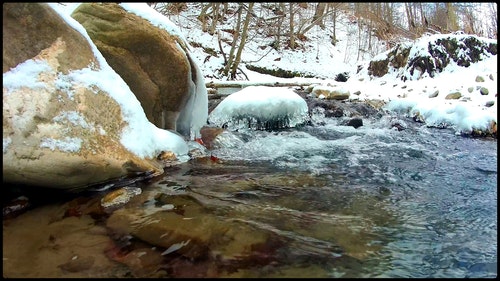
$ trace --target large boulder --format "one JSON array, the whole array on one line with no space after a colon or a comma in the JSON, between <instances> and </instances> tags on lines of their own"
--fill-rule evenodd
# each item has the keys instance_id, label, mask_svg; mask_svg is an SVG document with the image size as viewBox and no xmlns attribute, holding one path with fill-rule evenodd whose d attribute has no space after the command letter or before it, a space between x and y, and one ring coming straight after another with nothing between
<instances>
[{"instance_id":1,"label":"large boulder","mask_svg":"<svg viewBox=\"0 0 500 281\"><path fill-rule=\"evenodd\" d=\"M3 73L23 62L36 56L43 50L49 48L56 40L60 36L67 46L58 54L59 60L58 71L65 73L70 69L76 69L85 67L92 63L99 66L86 39L78 32L61 19L55 11L47 5L37 4L5 3L3 6Z\"/></svg>"},{"instance_id":2,"label":"large boulder","mask_svg":"<svg viewBox=\"0 0 500 281\"><path fill-rule=\"evenodd\" d=\"M106 63L87 39L70 25L46 3L8 3L3 6L4 23L3 90L3 182L66 189L83 187L142 173L157 175L163 173L163 166L156 160L159 150L149 149L150 143L159 143L156 139L150 140L144 137L153 135L152 130L156 133L174 134L157 128L147 121L139 102L124 82ZM141 138L142 152L130 148ZM167 141L162 147L173 147ZM122 95L122 101L115 95Z\"/></svg>"},{"instance_id":3,"label":"large boulder","mask_svg":"<svg viewBox=\"0 0 500 281\"><path fill-rule=\"evenodd\" d=\"M153 25L149 20L128 11L116 3L84 3L77 7L71 15L75 19L83 25L91 38L112 68L121 76L140 101L150 122L161 128L175 130L184 135L189 136L193 133L190 125L183 125L185 116L182 112L188 102L196 94L196 90L193 86L201 77L189 55L188 48L186 42L176 34L171 34L166 30ZM198 112L197 114L207 116L209 112Z\"/></svg>"}]
</instances>

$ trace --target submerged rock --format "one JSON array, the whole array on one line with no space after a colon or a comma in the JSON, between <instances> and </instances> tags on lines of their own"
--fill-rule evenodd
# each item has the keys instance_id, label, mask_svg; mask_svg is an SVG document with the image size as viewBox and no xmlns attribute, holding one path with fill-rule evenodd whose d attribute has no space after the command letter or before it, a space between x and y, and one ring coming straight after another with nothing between
<instances>
[{"instance_id":1,"label":"submerged rock","mask_svg":"<svg viewBox=\"0 0 500 281\"><path fill-rule=\"evenodd\" d=\"M216 258L220 260L237 260L252 255L253 250L266 243L270 237L270 233L262 232L245 223L218 217L194 198L188 195L182 195L151 194L147 197L155 201L154 206L144 206L140 208L123 208L114 212L107 221L107 226L115 233L125 235L129 234L143 241L155 246L162 247L164 256L178 254L192 259L205 258Z\"/></svg>"},{"instance_id":2,"label":"submerged rock","mask_svg":"<svg viewBox=\"0 0 500 281\"><path fill-rule=\"evenodd\" d=\"M128 202L133 196L141 194L142 190L143 189L135 187L129 186L127 186L113 191L105 195L101 200L101 206L105 208L110 208L120 206Z\"/></svg>"}]
</instances>

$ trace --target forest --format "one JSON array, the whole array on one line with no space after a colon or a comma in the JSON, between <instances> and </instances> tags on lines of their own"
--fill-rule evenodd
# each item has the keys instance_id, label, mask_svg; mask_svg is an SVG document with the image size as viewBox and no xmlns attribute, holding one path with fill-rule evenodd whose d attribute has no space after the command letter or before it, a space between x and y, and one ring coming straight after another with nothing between
<instances>
[{"instance_id":1,"label":"forest","mask_svg":"<svg viewBox=\"0 0 500 281\"><path fill-rule=\"evenodd\" d=\"M336 2L297 2L287 3L283 2L271 3L252 2L244 3L219 2L195 3L177 2L173 3L151 2L147 4L166 16L174 16L192 9L203 31L219 38L219 52L224 56L224 67L222 71L224 76L234 78L236 74L246 42L256 35L274 39L270 45L277 51L283 48L295 50L302 47L302 42L307 41L309 31L315 26L329 30L330 42L334 45L338 42L337 31L342 25L357 25L357 34L358 50L358 61L362 58L363 52L374 56L380 52L374 41L384 41L388 50L403 41L416 39L425 34L451 33L459 31L465 33L493 39L497 39L497 4L493 2L488 3L470 2L447 2L443 3L419 2L404 3L382 2L358 3ZM232 46L228 54L223 50L222 41ZM227 22L232 23L231 28L227 28Z\"/></svg>"}]
</instances>

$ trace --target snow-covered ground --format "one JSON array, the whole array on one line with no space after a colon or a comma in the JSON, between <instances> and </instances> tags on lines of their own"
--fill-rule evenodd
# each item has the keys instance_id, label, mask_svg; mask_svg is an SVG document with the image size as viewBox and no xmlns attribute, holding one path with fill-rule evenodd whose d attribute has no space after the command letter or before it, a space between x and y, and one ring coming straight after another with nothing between
<instances>
[{"instance_id":1,"label":"snow-covered ground","mask_svg":"<svg viewBox=\"0 0 500 281\"><path fill-rule=\"evenodd\" d=\"M242 68L249 80L245 81L244 75L239 75L237 79L243 84L250 84L254 82L313 82L332 86L336 85L349 90L351 99L358 100L378 99L388 102L386 109L406 113L413 116L418 115L430 126L446 126L454 128L458 134L470 132L472 129L487 130L497 119L497 55L486 57L481 61L468 67L460 67L451 62L443 71L432 78L424 75L422 79L402 81L396 76L401 73L393 71L382 77L370 77L365 68L356 74L358 65L367 65L368 60L384 58L388 52L385 43L372 36L372 52L361 53L358 61L358 25L340 17L336 32L338 42L335 46L330 43L331 27L327 22L325 30L315 26L306 35L309 41L301 42L304 47L293 51L284 47L278 52L269 46L273 39L260 36L256 33L250 34L242 56ZM188 9L177 15L167 16L171 21L175 23L188 41L215 50L219 50L217 35L211 35L201 30L201 23L196 18L199 13L200 3L188 3ZM227 77L221 77L218 70L223 66L224 59L220 52L217 57L208 55L201 47L192 47L192 51L205 76L206 82L227 80ZM246 63L272 69L277 68L313 75L318 78L279 78L254 72L245 68ZM444 35L434 35L406 42L413 45L412 52L422 52L429 41ZM346 83L334 81L336 75L347 71L351 76ZM462 98L455 100L445 99L446 95L460 91ZM218 30L234 28L236 23L229 21L224 25L219 25ZM230 45L223 42L224 53L229 53ZM230 34L220 31L221 38L230 39ZM488 89L488 96L480 93L480 88ZM478 37L478 39L496 43L496 40ZM478 76L484 78L485 82L475 82ZM360 95L353 95L356 91ZM433 97L437 91L438 95Z\"/></svg>"}]
</instances>

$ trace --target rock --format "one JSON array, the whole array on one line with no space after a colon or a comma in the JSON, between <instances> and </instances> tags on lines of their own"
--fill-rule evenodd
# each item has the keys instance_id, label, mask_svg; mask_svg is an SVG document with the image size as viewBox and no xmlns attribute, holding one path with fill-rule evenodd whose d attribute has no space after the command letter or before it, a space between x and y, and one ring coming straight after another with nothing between
<instances>
[{"instance_id":1,"label":"rock","mask_svg":"<svg viewBox=\"0 0 500 281\"><path fill-rule=\"evenodd\" d=\"M325 110L324 115L325 113L325 117L329 118L334 117L340 117L344 116L344 110L341 108L336 108L332 109L329 109Z\"/></svg>"},{"instance_id":2,"label":"rock","mask_svg":"<svg viewBox=\"0 0 500 281\"><path fill-rule=\"evenodd\" d=\"M425 118L421 115L419 111L415 111L412 117L412 119L416 122L421 123L425 123Z\"/></svg>"},{"instance_id":3,"label":"rock","mask_svg":"<svg viewBox=\"0 0 500 281\"><path fill-rule=\"evenodd\" d=\"M241 137L237 135L233 132L226 130L223 131L223 132L216 136L212 143L212 148L232 148L241 147L246 142ZM217 158L213 159L212 155L210 159L214 162L218 162L221 160Z\"/></svg>"},{"instance_id":4,"label":"rock","mask_svg":"<svg viewBox=\"0 0 500 281\"><path fill-rule=\"evenodd\" d=\"M487 88L483 87L481 87L480 90L481 95L487 95L489 94L489 90Z\"/></svg>"},{"instance_id":5,"label":"rock","mask_svg":"<svg viewBox=\"0 0 500 281\"><path fill-rule=\"evenodd\" d=\"M388 66L389 60L387 59L383 60L376 60L370 61L368 68L368 72L370 76L371 75L378 77L381 77L387 74L388 70Z\"/></svg>"},{"instance_id":6,"label":"rock","mask_svg":"<svg viewBox=\"0 0 500 281\"><path fill-rule=\"evenodd\" d=\"M31 205L28 197L24 196L20 196L16 198L7 203L4 203L3 210L3 218L6 219L13 218L26 211Z\"/></svg>"},{"instance_id":7,"label":"rock","mask_svg":"<svg viewBox=\"0 0 500 281\"><path fill-rule=\"evenodd\" d=\"M330 88L332 87L321 86L323 85L317 85L319 86L314 86L311 91L312 94L317 98L321 97L319 96L323 96L325 97L329 95L331 89Z\"/></svg>"},{"instance_id":8,"label":"rock","mask_svg":"<svg viewBox=\"0 0 500 281\"><path fill-rule=\"evenodd\" d=\"M104 253L106 247L112 242L106 233L95 233L95 222L88 214L80 217L68 217L62 218L64 209L59 205L47 205L32 210L23 214L12 220L4 221L3 230L3 239L10 242L3 244L3 276L13 278L70 278L87 276L86 272L105 278L112 278L116 271L116 264L108 259Z\"/></svg>"},{"instance_id":9,"label":"rock","mask_svg":"<svg viewBox=\"0 0 500 281\"><path fill-rule=\"evenodd\" d=\"M397 131L401 131L406 129L406 126L402 125L401 123L395 122L392 125L391 123L391 128L395 128Z\"/></svg>"},{"instance_id":10,"label":"rock","mask_svg":"<svg viewBox=\"0 0 500 281\"><path fill-rule=\"evenodd\" d=\"M59 265L59 267L63 270L70 272L79 272L91 268L94 263L95 259L95 258L90 256L80 257L76 255L76 256L72 257L71 260L66 263Z\"/></svg>"},{"instance_id":11,"label":"rock","mask_svg":"<svg viewBox=\"0 0 500 281\"><path fill-rule=\"evenodd\" d=\"M455 99L455 100L460 98L463 95L459 92L454 92L449 94L444 98L447 99Z\"/></svg>"},{"instance_id":12,"label":"rock","mask_svg":"<svg viewBox=\"0 0 500 281\"><path fill-rule=\"evenodd\" d=\"M478 39L472 35L463 35L454 34L444 37L439 33L431 37L423 37L417 40L426 40L427 52L414 51L413 49L420 44L406 43L402 43L398 44L389 51L386 56L377 56L376 60L370 61L368 64L367 72L370 76L381 77L390 72L397 72L397 76L403 81L410 80L417 80L426 76L433 77L438 73L442 72L451 62L455 62L459 67L467 67L492 55L497 55L497 46L496 42L486 42ZM484 78L477 77L476 82L484 81ZM358 66L358 72L361 70Z\"/></svg>"},{"instance_id":13,"label":"rock","mask_svg":"<svg viewBox=\"0 0 500 281\"><path fill-rule=\"evenodd\" d=\"M338 82L347 82L347 81L349 78L349 73L347 72L341 72L343 73L339 73L335 76L334 80Z\"/></svg>"},{"instance_id":14,"label":"rock","mask_svg":"<svg viewBox=\"0 0 500 281\"><path fill-rule=\"evenodd\" d=\"M191 124L193 118L192 113L194 104L200 99L202 104L207 105L207 93L203 76L189 54L187 43L179 37L155 26L146 19L128 12L116 3L83 3L72 13L72 17L83 25L91 38L112 68L121 76L141 103L149 121L160 128L175 130L185 136L191 136L193 129L195 134L205 124L208 113L208 107L196 108L195 115L203 117L204 124Z\"/></svg>"},{"instance_id":15,"label":"rock","mask_svg":"<svg viewBox=\"0 0 500 281\"><path fill-rule=\"evenodd\" d=\"M357 129L359 127L363 126L363 120L361 118L357 117L350 119L347 123L346 125L349 126L351 126Z\"/></svg>"},{"instance_id":16,"label":"rock","mask_svg":"<svg viewBox=\"0 0 500 281\"><path fill-rule=\"evenodd\" d=\"M330 92L328 96L327 95L327 99L341 100L345 100L349 98L350 94L348 90L344 90L341 89L337 90Z\"/></svg>"},{"instance_id":17,"label":"rock","mask_svg":"<svg viewBox=\"0 0 500 281\"><path fill-rule=\"evenodd\" d=\"M115 208L119 206L121 206L130 201L131 198L142 193L142 189L135 187L131 186L128 186L114 190L111 192L105 195L101 200L101 206L105 208Z\"/></svg>"},{"instance_id":18,"label":"rock","mask_svg":"<svg viewBox=\"0 0 500 281\"><path fill-rule=\"evenodd\" d=\"M59 49L57 70L67 74L70 70L83 68L92 63L98 68L99 64L93 55L93 53L86 39L78 32L61 19L57 13L48 5L40 3L5 3L3 6L3 73L23 62L36 56L43 50L45 50L52 46L54 42L58 41L58 37L64 34L65 49Z\"/></svg>"},{"instance_id":19,"label":"rock","mask_svg":"<svg viewBox=\"0 0 500 281\"><path fill-rule=\"evenodd\" d=\"M126 265L130 270L134 277L141 278L141 277L148 278L164 278L169 277L161 270L164 266L164 257L162 256L160 251L148 247L144 248L134 249L122 256L115 254L108 250L108 255L111 259Z\"/></svg>"},{"instance_id":20,"label":"rock","mask_svg":"<svg viewBox=\"0 0 500 281\"><path fill-rule=\"evenodd\" d=\"M383 100L370 99L363 102L368 105L370 106L366 108L370 108L370 107L379 111L381 109L386 105L386 102ZM374 114L378 113L373 111L373 110L368 109L361 112L366 116Z\"/></svg>"},{"instance_id":21,"label":"rock","mask_svg":"<svg viewBox=\"0 0 500 281\"><path fill-rule=\"evenodd\" d=\"M477 77L476 75L475 82L484 82L485 80L483 77L478 75Z\"/></svg>"},{"instance_id":22,"label":"rock","mask_svg":"<svg viewBox=\"0 0 500 281\"><path fill-rule=\"evenodd\" d=\"M324 96L325 99L338 100L344 100L349 98L350 94L349 90L341 88L331 87L333 86L318 85L318 86L313 87L312 94L318 98L320 98L320 96Z\"/></svg>"},{"instance_id":23,"label":"rock","mask_svg":"<svg viewBox=\"0 0 500 281\"><path fill-rule=\"evenodd\" d=\"M309 99L307 101L309 109L309 114L314 115L318 108L321 112L326 118L336 117L336 118L345 116L349 117L353 117L360 116L369 117L380 116L384 114L382 108L385 104L385 102L381 100L366 100L362 102L358 101L345 102L336 100L316 99Z\"/></svg>"},{"instance_id":24,"label":"rock","mask_svg":"<svg viewBox=\"0 0 500 281\"><path fill-rule=\"evenodd\" d=\"M156 175L163 173L163 168L154 157L141 157L131 152L120 140L129 123L124 118L121 106L99 83L101 67L93 53L90 43L86 41L82 35L67 25L63 19L46 4L11 4L4 5L4 36L11 38L16 37L9 33L23 34L20 38L4 44L4 69L26 59L14 68L4 73L3 102L3 176L4 182L63 189L79 188L143 172L150 172ZM16 75L17 71L29 71L33 75L20 81ZM34 34L31 43L24 38L25 34ZM85 73L85 81L77 73ZM90 78L95 78L96 82L86 81ZM33 57L28 57L34 52L38 53Z\"/></svg>"},{"instance_id":25,"label":"rock","mask_svg":"<svg viewBox=\"0 0 500 281\"><path fill-rule=\"evenodd\" d=\"M211 149L215 147L214 141L224 130L224 129L216 127L209 127L205 126L207 127L203 127L200 131L202 138L203 144L209 149Z\"/></svg>"},{"instance_id":26,"label":"rock","mask_svg":"<svg viewBox=\"0 0 500 281\"><path fill-rule=\"evenodd\" d=\"M147 197L153 197L155 201L155 207L123 208L113 212L107 222L107 227L117 234L126 235L130 234L143 241L164 249L162 255L167 256L175 252L191 259L211 256L223 260L240 259L251 253L253 249L265 244L270 235L253 228L248 224L232 220L225 220L213 214L195 198L184 194L175 195L157 194L150 193ZM161 207L163 205L174 206L167 210Z\"/></svg>"}]
</instances>

